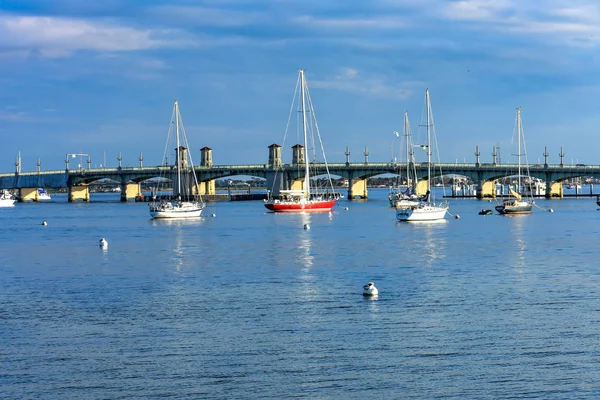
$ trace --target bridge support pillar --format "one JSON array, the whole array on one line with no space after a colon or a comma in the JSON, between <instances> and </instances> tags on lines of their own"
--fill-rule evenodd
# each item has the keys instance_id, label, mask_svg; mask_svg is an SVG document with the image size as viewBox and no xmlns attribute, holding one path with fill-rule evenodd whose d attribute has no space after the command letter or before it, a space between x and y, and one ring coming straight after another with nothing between
<instances>
[{"instance_id":1,"label":"bridge support pillar","mask_svg":"<svg viewBox=\"0 0 600 400\"><path fill-rule=\"evenodd\" d=\"M35 188L20 188L18 192L18 201L20 202L32 200L30 201L36 201L36 203L39 199L38 189L37 187Z\"/></svg>"},{"instance_id":2,"label":"bridge support pillar","mask_svg":"<svg viewBox=\"0 0 600 400\"><path fill-rule=\"evenodd\" d=\"M492 198L496 198L496 186L494 182L495 181L481 181L478 186L479 186L479 190L477 190L476 197L477 199Z\"/></svg>"},{"instance_id":3,"label":"bridge support pillar","mask_svg":"<svg viewBox=\"0 0 600 400\"><path fill-rule=\"evenodd\" d=\"M415 189L415 194L419 196L423 196L426 194L427 190L427 180L422 180L418 181L416 186Z\"/></svg>"},{"instance_id":4,"label":"bridge support pillar","mask_svg":"<svg viewBox=\"0 0 600 400\"><path fill-rule=\"evenodd\" d=\"M131 182L127 183L121 184L121 189L120 202L126 202L130 200L135 200L136 197L142 197L141 183L135 183Z\"/></svg>"},{"instance_id":5,"label":"bridge support pillar","mask_svg":"<svg viewBox=\"0 0 600 400\"><path fill-rule=\"evenodd\" d=\"M302 177L301 179L293 181L290 186L290 189L293 190L305 190L304 185L304 180Z\"/></svg>"},{"instance_id":6,"label":"bridge support pillar","mask_svg":"<svg viewBox=\"0 0 600 400\"><path fill-rule=\"evenodd\" d=\"M68 191L68 202L73 202L77 200L82 200L88 202L90 201L89 188L87 184L82 184L84 185L69 186Z\"/></svg>"},{"instance_id":7,"label":"bridge support pillar","mask_svg":"<svg viewBox=\"0 0 600 400\"><path fill-rule=\"evenodd\" d=\"M197 193L201 195L212 195L216 194L216 191L215 180L209 180L207 181L199 182L198 185Z\"/></svg>"},{"instance_id":8,"label":"bridge support pillar","mask_svg":"<svg viewBox=\"0 0 600 400\"><path fill-rule=\"evenodd\" d=\"M352 200L356 198L364 199L368 199L367 179L359 179L355 180L349 181L348 199Z\"/></svg>"},{"instance_id":9,"label":"bridge support pillar","mask_svg":"<svg viewBox=\"0 0 600 400\"><path fill-rule=\"evenodd\" d=\"M562 199L563 197L563 187L562 182L546 182L546 190L545 197L548 199Z\"/></svg>"}]
</instances>

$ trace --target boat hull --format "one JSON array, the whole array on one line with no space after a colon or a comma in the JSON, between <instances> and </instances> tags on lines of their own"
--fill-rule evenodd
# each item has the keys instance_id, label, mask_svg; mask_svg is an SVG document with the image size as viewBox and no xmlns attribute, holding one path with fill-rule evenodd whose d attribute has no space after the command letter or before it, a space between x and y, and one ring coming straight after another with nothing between
<instances>
[{"instance_id":1,"label":"boat hull","mask_svg":"<svg viewBox=\"0 0 600 400\"><path fill-rule=\"evenodd\" d=\"M195 218L200 217L204 208L203 206L196 203L178 202L171 203L171 202L157 204L153 203L149 204L150 217L155 218L168 218L172 219L177 218Z\"/></svg>"},{"instance_id":2,"label":"boat hull","mask_svg":"<svg viewBox=\"0 0 600 400\"><path fill-rule=\"evenodd\" d=\"M495 208L497 212L503 215L523 214L527 214L531 213L532 208L532 204L527 202L517 201L496 206Z\"/></svg>"},{"instance_id":3,"label":"boat hull","mask_svg":"<svg viewBox=\"0 0 600 400\"><path fill-rule=\"evenodd\" d=\"M0 208L4 208L13 207L15 204L16 200L12 199L0 199Z\"/></svg>"},{"instance_id":4,"label":"boat hull","mask_svg":"<svg viewBox=\"0 0 600 400\"><path fill-rule=\"evenodd\" d=\"M318 201L291 202L275 200L267 202L264 204L267 209L274 212L326 212L331 210L338 200L333 199L332 200Z\"/></svg>"},{"instance_id":5,"label":"boat hull","mask_svg":"<svg viewBox=\"0 0 600 400\"><path fill-rule=\"evenodd\" d=\"M396 216L397 220L402 222L421 221L429 221L440 220L444 219L449 207L444 206L423 205L418 207L410 207L396 210Z\"/></svg>"}]
</instances>

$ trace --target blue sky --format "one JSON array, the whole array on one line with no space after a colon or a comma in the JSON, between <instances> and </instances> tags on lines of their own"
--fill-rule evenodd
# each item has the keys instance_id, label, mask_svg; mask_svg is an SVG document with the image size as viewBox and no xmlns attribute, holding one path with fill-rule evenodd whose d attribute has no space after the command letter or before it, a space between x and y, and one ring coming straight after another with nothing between
<instances>
[{"instance_id":1,"label":"blue sky","mask_svg":"<svg viewBox=\"0 0 600 400\"><path fill-rule=\"evenodd\" d=\"M474 162L475 145L479 145L482 162L490 162L493 145L500 145L503 161L509 161L516 106L521 106L529 161L535 163L548 145L550 163L557 163L561 145L566 153L565 162L598 164L600 76L600 3L593 0L462 0L373 0L369 1L281 0L142 0L0 0L0 172L12 172L17 151L22 151L22 170L34 170L39 156L44 169L64 168L64 154L84 152L92 156L92 165L102 164L105 151L108 166L117 166L116 155L121 152L124 166L135 166L142 151L145 165L160 164L174 98L178 100L195 161L199 161L199 148L212 147L214 164L267 163L269 144L282 142L298 68L305 68L328 159L343 162L345 145L350 147L352 161L362 161L364 147L368 145L370 161L390 161L392 143L400 151L392 131L402 129L404 109L408 110L413 128L419 124L425 89L429 87L442 162ZM291 159L291 149L284 148L284 161Z\"/></svg>"}]
</instances>

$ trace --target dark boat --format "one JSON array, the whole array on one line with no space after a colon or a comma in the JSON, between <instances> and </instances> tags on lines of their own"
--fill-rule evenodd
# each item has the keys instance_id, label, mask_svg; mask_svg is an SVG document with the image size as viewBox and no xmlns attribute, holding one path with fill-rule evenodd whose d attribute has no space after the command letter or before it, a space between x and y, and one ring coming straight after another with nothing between
<instances>
[{"instance_id":1,"label":"dark boat","mask_svg":"<svg viewBox=\"0 0 600 400\"><path fill-rule=\"evenodd\" d=\"M479 215L492 215L493 213L493 211L488 209L482 209L479 213Z\"/></svg>"}]
</instances>

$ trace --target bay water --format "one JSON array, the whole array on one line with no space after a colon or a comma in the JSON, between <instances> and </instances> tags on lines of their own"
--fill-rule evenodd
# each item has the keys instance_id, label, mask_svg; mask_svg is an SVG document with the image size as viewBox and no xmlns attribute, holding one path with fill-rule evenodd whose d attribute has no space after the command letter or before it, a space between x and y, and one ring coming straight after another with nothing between
<instances>
[{"instance_id":1,"label":"bay water","mask_svg":"<svg viewBox=\"0 0 600 400\"><path fill-rule=\"evenodd\" d=\"M440 224L396 223L394 210L389 207L385 189L369 189L369 201L341 200L332 213L282 215L269 213L260 202L210 202L202 219L173 221L151 220L145 203L119 203L117 194L93 194L91 203L66 203L66 195L54 194L51 203L24 203L0 212L0 399L120 399L145 398L202 399L347 399L372 398L579 399L600 397L600 214L593 198L539 200L532 214L523 216L477 215L482 208L492 209L495 204L471 199L450 199L452 216ZM381 293L375 298L362 297L362 286L372 280ZM110 243L104 251L97 244L102 236Z\"/></svg>"}]
</instances>

